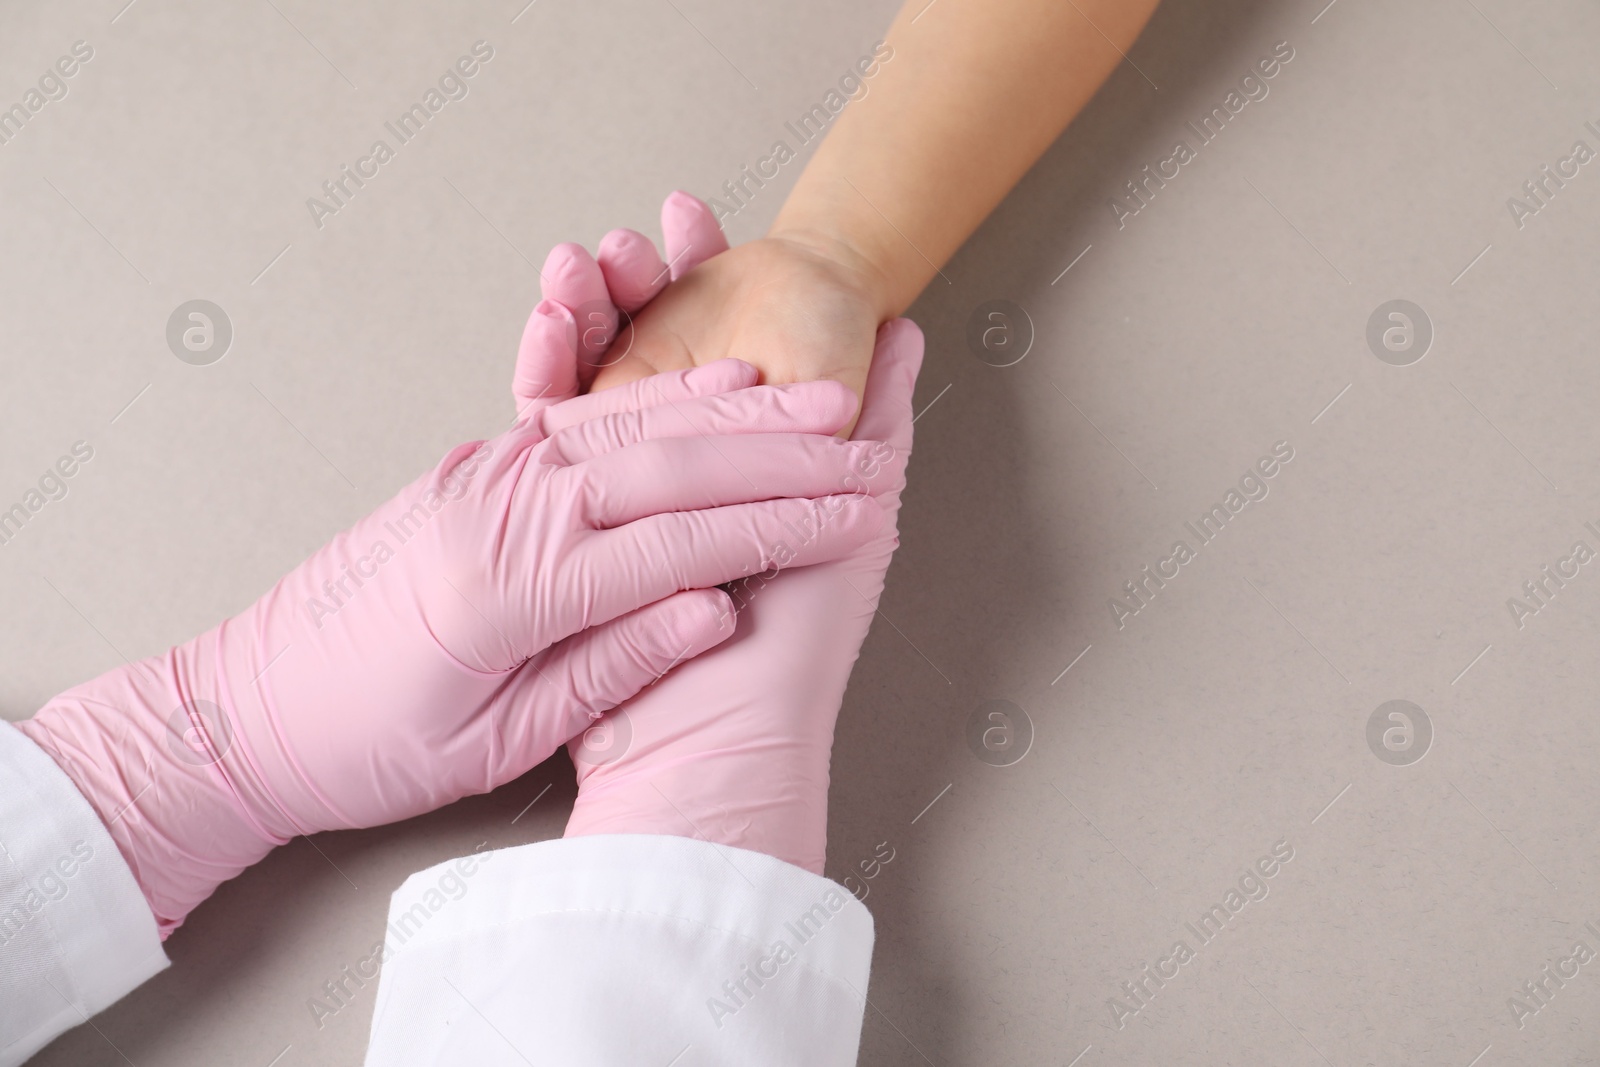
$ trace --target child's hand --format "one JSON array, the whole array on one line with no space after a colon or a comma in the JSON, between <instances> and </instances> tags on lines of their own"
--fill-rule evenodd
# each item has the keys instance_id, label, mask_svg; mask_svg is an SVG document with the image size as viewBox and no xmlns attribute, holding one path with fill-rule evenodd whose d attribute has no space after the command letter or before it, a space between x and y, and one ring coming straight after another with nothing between
<instances>
[{"instance_id":1,"label":"child's hand","mask_svg":"<svg viewBox=\"0 0 1600 1067\"><path fill-rule=\"evenodd\" d=\"M673 193L662 207L668 268L643 236L618 230L602 242L598 263L577 245L558 246L545 266L545 296L574 310L588 360L599 369L590 388L601 391L654 374L736 357L757 366L767 384L835 379L862 395L880 317L868 270L845 249L798 237L768 237L730 249L707 206L685 193ZM625 315L612 345L612 298L628 313L643 308L629 326Z\"/></svg>"}]
</instances>

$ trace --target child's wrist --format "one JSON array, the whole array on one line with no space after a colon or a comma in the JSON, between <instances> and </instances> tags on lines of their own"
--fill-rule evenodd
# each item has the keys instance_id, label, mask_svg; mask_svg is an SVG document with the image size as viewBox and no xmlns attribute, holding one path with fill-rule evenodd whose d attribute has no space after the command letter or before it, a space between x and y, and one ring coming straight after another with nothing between
<instances>
[{"instance_id":1,"label":"child's wrist","mask_svg":"<svg viewBox=\"0 0 1600 1067\"><path fill-rule=\"evenodd\" d=\"M836 269L839 279L873 308L880 323L895 317L902 309L894 280L893 268L882 251L858 239L849 226L820 224L786 209L766 236L770 239L784 242L825 260Z\"/></svg>"}]
</instances>

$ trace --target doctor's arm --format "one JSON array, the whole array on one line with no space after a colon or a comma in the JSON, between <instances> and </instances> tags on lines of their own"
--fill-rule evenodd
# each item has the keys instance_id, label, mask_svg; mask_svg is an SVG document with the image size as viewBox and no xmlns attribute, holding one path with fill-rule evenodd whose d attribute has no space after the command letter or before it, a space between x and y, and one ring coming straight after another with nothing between
<instances>
[{"instance_id":1,"label":"doctor's arm","mask_svg":"<svg viewBox=\"0 0 1600 1067\"><path fill-rule=\"evenodd\" d=\"M842 513L805 552L804 564L836 558L875 535L883 520L875 500L831 498L863 448L831 437L854 411L854 399L837 382L754 388L754 368L729 361L591 398L530 402L510 431L451 450L438 465L319 550L244 611L187 643L73 687L15 726L0 723L0 1066L19 1063L67 1027L81 1023L166 965L159 942L220 884L297 835L395 822L514 779L664 672L732 636L735 605L714 586L770 565L766 548L793 522L814 522L819 507ZM678 428L687 417L705 429L688 437ZM565 377L575 382L575 359L567 346Z\"/></svg>"},{"instance_id":2,"label":"doctor's arm","mask_svg":"<svg viewBox=\"0 0 1600 1067\"><path fill-rule=\"evenodd\" d=\"M738 610L735 633L722 647L678 666L567 746L578 771L579 795L564 838L466 858L416 875L394 895L385 941L371 948L384 962L367 1063L384 1066L449 1062L598 1064L676 1063L683 1067L845 1067L854 1063L865 1008L873 938L872 917L847 887L823 877L832 730L851 667L870 622L897 539L896 518L912 441L912 396L923 345L919 330L904 319L880 329L854 439L868 449L838 489L877 499L885 520L870 539L831 562L790 567L790 554L826 526L795 524L771 550L775 566L724 586ZM552 253L529 337L576 336L563 269L571 248ZM656 271L644 261L607 277L618 303ZM452 901L438 891L471 875L471 888ZM620 391L606 391L582 398L604 406ZM520 392L537 392L535 373L517 383Z\"/></svg>"},{"instance_id":3,"label":"doctor's arm","mask_svg":"<svg viewBox=\"0 0 1600 1067\"><path fill-rule=\"evenodd\" d=\"M1098 88L1154 9L1154 0L1003 0L990 4L913 0L896 21L865 96L848 106L765 239L729 251L714 210L682 193L662 209L665 262L645 236L624 229L607 234L593 259L579 245L560 246L544 266L545 298L535 315L551 330L575 327L595 401L611 387L732 354L758 363L768 382L833 377L866 394L856 435L888 444L853 474L855 491L876 494L890 520L878 537L829 565L745 577L729 590L741 608L736 636L711 654L676 669L611 716L604 743L570 745L581 787L566 839L497 853L472 894L402 946L387 945L368 1064L463 1061L844 1067L855 1062L867 997L873 930L869 913L844 887L823 878L830 744L846 681L874 613L897 537L893 525L911 446L912 392L923 347L915 326L894 319ZM424 872L395 895L391 923L422 912L437 872ZM612 348L618 310L637 317ZM537 376L518 385L528 395L544 391Z\"/></svg>"}]
</instances>

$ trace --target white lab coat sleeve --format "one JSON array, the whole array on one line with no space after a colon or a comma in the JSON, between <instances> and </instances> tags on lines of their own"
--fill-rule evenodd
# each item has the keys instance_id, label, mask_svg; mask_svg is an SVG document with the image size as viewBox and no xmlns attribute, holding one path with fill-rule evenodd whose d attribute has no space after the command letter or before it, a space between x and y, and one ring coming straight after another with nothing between
<instances>
[{"instance_id":1,"label":"white lab coat sleeve","mask_svg":"<svg viewBox=\"0 0 1600 1067\"><path fill-rule=\"evenodd\" d=\"M128 866L94 810L49 755L8 722L0 721L0 1067L21 1064L61 1032L79 1025L167 966L153 915Z\"/></svg>"},{"instance_id":2,"label":"white lab coat sleeve","mask_svg":"<svg viewBox=\"0 0 1600 1067\"><path fill-rule=\"evenodd\" d=\"M765 855L674 836L598 835L521 846L449 861L414 875L393 895L385 941L373 946L372 967L383 960L367 1063L371 1067L454 1064L583 1067L652 1064L661 1067L846 1067L856 1063L874 934L870 912L839 884Z\"/></svg>"}]
</instances>

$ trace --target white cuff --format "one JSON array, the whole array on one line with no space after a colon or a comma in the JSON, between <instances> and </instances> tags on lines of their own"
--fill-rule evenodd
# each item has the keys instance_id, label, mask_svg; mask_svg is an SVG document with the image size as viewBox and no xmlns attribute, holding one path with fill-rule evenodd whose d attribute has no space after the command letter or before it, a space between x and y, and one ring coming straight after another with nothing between
<instances>
[{"instance_id":1,"label":"white cuff","mask_svg":"<svg viewBox=\"0 0 1600 1067\"><path fill-rule=\"evenodd\" d=\"M347 978L363 986L383 960L368 1065L559 1063L569 1065L639 1063L782 1067L846 1067L856 1062L873 939L871 913L842 886L766 855L670 836L596 835L516 847L444 863L414 875L393 895L386 936ZM337 991L329 991L328 1013L338 1010Z\"/></svg>"},{"instance_id":2,"label":"white cuff","mask_svg":"<svg viewBox=\"0 0 1600 1067\"><path fill-rule=\"evenodd\" d=\"M0 721L0 1067L20 1064L64 1030L79 1025L168 965L148 904L99 817L52 758L8 722Z\"/></svg>"}]
</instances>

